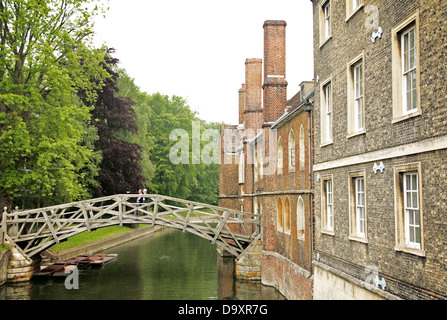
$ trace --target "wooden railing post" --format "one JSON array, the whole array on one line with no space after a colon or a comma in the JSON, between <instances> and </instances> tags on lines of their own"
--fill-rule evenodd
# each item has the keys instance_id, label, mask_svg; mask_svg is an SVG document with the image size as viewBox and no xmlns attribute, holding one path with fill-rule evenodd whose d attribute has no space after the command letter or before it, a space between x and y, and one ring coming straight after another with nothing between
<instances>
[{"instance_id":1,"label":"wooden railing post","mask_svg":"<svg viewBox=\"0 0 447 320\"><path fill-rule=\"evenodd\" d=\"M119 205L119 220L120 226L123 226L123 211L124 211L123 209L124 203L122 195L118 200L119 202L118 207Z\"/></svg>"},{"instance_id":2,"label":"wooden railing post","mask_svg":"<svg viewBox=\"0 0 447 320\"><path fill-rule=\"evenodd\" d=\"M3 211L2 217L0 229L0 244L3 245L4 245L5 241L5 237L7 229L7 211L7 207L4 207L4 213Z\"/></svg>"}]
</instances>

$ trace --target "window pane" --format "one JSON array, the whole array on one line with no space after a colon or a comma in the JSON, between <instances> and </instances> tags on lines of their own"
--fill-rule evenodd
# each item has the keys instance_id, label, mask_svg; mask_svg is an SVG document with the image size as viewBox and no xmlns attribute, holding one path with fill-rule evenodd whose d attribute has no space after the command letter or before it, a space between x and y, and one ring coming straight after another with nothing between
<instances>
[{"instance_id":1,"label":"window pane","mask_svg":"<svg viewBox=\"0 0 447 320\"><path fill-rule=\"evenodd\" d=\"M415 228L412 226L410 226L409 231L409 238L410 242L414 243L415 241L415 235L414 237L415 232Z\"/></svg>"},{"instance_id":2,"label":"window pane","mask_svg":"<svg viewBox=\"0 0 447 320\"><path fill-rule=\"evenodd\" d=\"M412 195L412 204L413 208L417 209L419 208L418 203L418 196L417 192L413 192Z\"/></svg>"},{"instance_id":3,"label":"window pane","mask_svg":"<svg viewBox=\"0 0 447 320\"><path fill-rule=\"evenodd\" d=\"M360 72L359 83L361 95L363 96L363 65L360 65L360 69L359 67L360 71L358 72Z\"/></svg>"},{"instance_id":4,"label":"window pane","mask_svg":"<svg viewBox=\"0 0 447 320\"><path fill-rule=\"evenodd\" d=\"M403 39L403 54L404 60L403 58L404 64L404 72L408 71L409 67L408 50L409 52L408 35L409 34L404 34Z\"/></svg>"},{"instance_id":5,"label":"window pane","mask_svg":"<svg viewBox=\"0 0 447 320\"><path fill-rule=\"evenodd\" d=\"M414 27L413 29L409 31L409 42L410 58L410 62L409 60L410 66L411 68L415 67L415 32Z\"/></svg>"},{"instance_id":6,"label":"window pane","mask_svg":"<svg viewBox=\"0 0 447 320\"><path fill-rule=\"evenodd\" d=\"M416 232L415 238L415 242L419 244L421 243L421 238L420 227L416 227L418 228L415 228L415 234Z\"/></svg>"},{"instance_id":7,"label":"window pane","mask_svg":"<svg viewBox=\"0 0 447 320\"><path fill-rule=\"evenodd\" d=\"M421 234L419 202L418 177L418 173L405 173L404 176L404 190L405 199L404 197L405 217L405 224L406 244L410 247L416 248L420 248L421 242Z\"/></svg>"},{"instance_id":8,"label":"window pane","mask_svg":"<svg viewBox=\"0 0 447 320\"><path fill-rule=\"evenodd\" d=\"M416 58L416 40L415 29L414 27L404 33L401 37L402 45L401 44L402 52L403 83L403 111L407 113L413 111L417 108L417 78L416 67L417 63Z\"/></svg>"},{"instance_id":9,"label":"window pane","mask_svg":"<svg viewBox=\"0 0 447 320\"><path fill-rule=\"evenodd\" d=\"M417 87L416 71L413 71L412 74L412 103L411 105L412 109L416 109L417 107L417 94L416 85Z\"/></svg>"},{"instance_id":10,"label":"window pane","mask_svg":"<svg viewBox=\"0 0 447 320\"><path fill-rule=\"evenodd\" d=\"M325 19L325 38L327 38L329 37L331 33L331 29L330 22L331 22L330 15L330 4L329 2L323 7Z\"/></svg>"}]
</instances>

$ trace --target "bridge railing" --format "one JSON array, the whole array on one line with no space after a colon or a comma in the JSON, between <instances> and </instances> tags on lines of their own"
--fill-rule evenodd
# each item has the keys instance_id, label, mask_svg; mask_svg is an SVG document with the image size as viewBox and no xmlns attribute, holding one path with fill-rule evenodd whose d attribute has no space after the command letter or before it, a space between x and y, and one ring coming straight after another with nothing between
<instances>
[{"instance_id":1,"label":"bridge railing","mask_svg":"<svg viewBox=\"0 0 447 320\"><path fill-rule=\"evenodd\" d=\"M122 194L32 210L3 213L2 229L5 234L6 241L10 242L23 255L28 258L72 236L82 232L113 225L138 224L160 225L178 229L192 233L218 244L237 257L243 253L252 242L260 238L261 233L261 217L258 215L206 204L159 195L144 195L144 202L137 202L141 195Z\"/></svg>"}]
</instances>

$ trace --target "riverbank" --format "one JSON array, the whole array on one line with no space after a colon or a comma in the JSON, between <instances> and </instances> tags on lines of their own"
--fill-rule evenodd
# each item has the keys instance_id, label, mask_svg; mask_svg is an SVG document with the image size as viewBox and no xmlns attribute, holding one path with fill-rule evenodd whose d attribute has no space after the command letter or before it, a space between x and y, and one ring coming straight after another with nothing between
<instances>
[{"instance_id":1,"label":"riverbank","mask_svg":"<svg viewBox=\"0 0 447 320\"><path fill-rule=\"evenodd\" d=\"M94 254L107 249L124 243L150 234L165 229L165 227L155 226L145 226L125 232L109 237L101 239L84 244L69 248L58 251L56 251L49 249L41 254L43 258L50 262L63 261L79 255L88 254Z\"/></svg>"},{"instance_id":2,"label":"riverbank","mask_svg":"<svg viewBox=\"0 0 447 320\"><path fill-rule=\"evenodd\" d=\"M146 226L120 233L115 235L80 245L58 251L54 251L49 249L41 253L42 259L42 265L46 265L58 261L63 261L78 255L87 254L93 254L98 252L133 240L159 231L165 229L165 227L155 226ZM0 286L4 285L7 281L8 275L8 266L10 261L11 255L9 250L0 251Z\"/></svg>"}]
</instances>

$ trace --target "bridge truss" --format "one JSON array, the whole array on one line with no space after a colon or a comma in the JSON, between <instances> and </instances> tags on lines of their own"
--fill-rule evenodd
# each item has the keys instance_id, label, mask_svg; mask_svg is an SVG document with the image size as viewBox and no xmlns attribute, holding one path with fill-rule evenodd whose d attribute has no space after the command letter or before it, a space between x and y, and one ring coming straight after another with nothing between
<instances>
[{"instance_id":1,"label":"bridge truss","mask_svg":"<svg viewBox=\"0 0 447 320\"><path fill-rule=\"evenodd\" d=\"M14 247L27 259L75 235L85 231L92 231L96 229L114 225L146 224L163 226L182 230L199 236L219 245L239 259L248 250L251 245L262 237L261 216L257 214L243 212L229 209L160 195L145 195L144 203L137 203L137 199L140 195L127 195L117 195L83 201L27 211L4 212L0 229L5 241Z\"/></svg>"}]
</instances>

